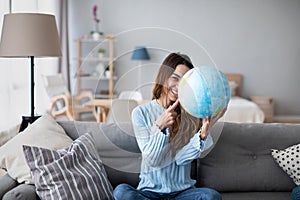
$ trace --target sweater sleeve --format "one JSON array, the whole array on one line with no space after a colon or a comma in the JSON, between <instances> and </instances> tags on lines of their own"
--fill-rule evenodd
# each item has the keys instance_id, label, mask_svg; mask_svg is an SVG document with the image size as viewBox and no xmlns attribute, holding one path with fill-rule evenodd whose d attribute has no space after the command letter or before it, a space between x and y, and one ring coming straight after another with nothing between
<instances>
[{"instance_id":1,"label":"sweater sleeve","mask_svg":"<svg viewBox=\"0 0 300 200\"><path fill-rule=\"evenodd\" d=\"M144 161L148 163L148 165L152 166L153 167L160 167L165 162L164 157L164 152L166 151L166 147L168 142L169 134L165 134L154 124L152 124L148 121L147 114L144 114L145 110L141 109L141 107L137 107L133 110L132 115L132 117L133 127L137 142L140 149L141 150Z\"/></svg>"},{"instance_id":2,"label":"sweater sleeve","mask_svg":"<svg viewBox=\"0 0 300 200\"><path fill-rule=\"evenodd\" d=\"M213 142L212 138L210 134L208 135L207 136L205 140L201 140L200 137L200 132L197 132L190 140L190 142L182 148L176 153L175 160L178 165L184 165L188 163L192 162L192 160L197 159L201 154L201 153L207 149L212 146Z\"/></svg>"}]
</instances>

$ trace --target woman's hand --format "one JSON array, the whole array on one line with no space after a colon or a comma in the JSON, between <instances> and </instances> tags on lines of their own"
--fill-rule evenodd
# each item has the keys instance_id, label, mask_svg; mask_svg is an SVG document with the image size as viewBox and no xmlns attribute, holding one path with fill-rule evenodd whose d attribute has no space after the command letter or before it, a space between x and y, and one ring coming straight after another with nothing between
<instances>
[{"instance_id":1,"label":"woman's hand","mask_svg":"<svg viewBox=\"0 0 300 200\"><path fill-rule=\"evenodd\" d=\"M202 126L200 138L203 139L205 139L209 132L210 127L212 127L225 113L227 109L226 107L225 109L224 109L215 116L211 118L212 117L207 117L202 119Z\"/></svg>"},{"instance_id":2,"label":"woman's hand","mask_svg":"<svg viewBox=\"0 0 300 200\"><path fill-rule=\"evenodd\" d=\"M160 130L164 130L165 128L170 127L174 123L177 116L178 115L176 111L175 110L178 105L179 101L177 100L165 110L165 112L160 115L156 121L156 125L158 126Z\"/></svg>"}]
</instances>

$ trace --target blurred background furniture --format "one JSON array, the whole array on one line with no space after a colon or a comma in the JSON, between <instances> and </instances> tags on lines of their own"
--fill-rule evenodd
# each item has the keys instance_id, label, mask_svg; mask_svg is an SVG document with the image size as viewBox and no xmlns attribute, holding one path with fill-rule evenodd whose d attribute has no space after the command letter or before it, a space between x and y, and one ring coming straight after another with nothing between
<instances>
[{"instance_id":1,"label":"blurred background furniture","mask_svg":"<svg viewBox=\"0 0 300 200\"><path fill-rule=\"evenodd\" d=\"M224 116L219 120L222 121L227 122L242 123L263 123L265 118L265 116L263 110L254 102L242 96L242 74L234 73L227 73L225 74L229 82L231 96L227 109Z\"/></svg>"},{"instance_id":2,"label":"blurred background furniture","mask_svg":"<svg viewBox=\"0 0 300 200\"><path fill-rule=\"evenodd\" d=\"M68 120L88 120L88 121L92 120L94 121L96 117L95 107L91 106L87 107L83 104L94 99L92 93L89 91L81 91L81 93L75 96L71 95L67 88L62 74L56 74L58 75L44 76L45 87L48 95L51 100L51 106L49 112L49 114L55 118L61 117L65 116Z\"/></svg>"},{"instance_id":3,"label":"blurred background furniture","mask_svg":"<svg viewBox=\"0 0 300 200\"><path fill-rule=\"evenodd\" d=\"M118 95L118 99L132 99L138 101L142 101L143 99L143 97L141 93L142 92L136 91L125 90L125 91L120 92L119 97Z\"/></svg>"},{"instance_id":4,"label":"blurred background furniture","mask_svg":"<svg viewBox=\"0 0 300 200\"><path fill-rule=\"evenodd\" d=\"M262 111L264 112L265 118L264 122L273 122L274 114L274 102L273 97L267 96L251 96L250 99L259 106Z\"/></svg>"},{"instance_id":5,"label":"blurred background furniture","mask_svg":"<svg viewBox=\"0 0 300 200\"><path fill-rule=\"evenodd\" d=\"M300 124L300 115L275 115L273 118L273 122L276 123L285 123Z\"/></svg>"},{"instance_id":6,"label":"blurred background furniture","mask_svg":"<svg viewBox=\"0 0 300 200\"><path fill-rule=\"evenodd\" d=\"M114 75L114 35L104 35L97 39L91 38L81 38L76 40L77 46L77 54L76 58L77 62L76 73L76 92L79 93L87 89L92 89L94 97L99 98L110 99L114 97L113 89L114 87L114 79L117 79ZM99 57L99 52L100 48L102 52L106 51ZM103 65L103 70L97 69L99 65L101 66ZM104 71L110 73L104 73ZM101 84L98 83L101 82Z\"/></svg>"},{"instance_id":7,"label":"blurred background furniture","mask_svg":"<svg viewBox=\"0 0 300 200\"><path fill-rule=\"evenodd\" d=\"M131 60L137 61L138 63L137 67L138 71L138 80L137 85L140 90L142 86L142 84L141 86L142 70L143 64L142 66L142 61L150 60L150 56L149 55L146 47L142 46L138 46L137 48L136 46L132 53Z\"/></svg>"},{"instance_id":8,"label":"blurred background furniture","mask_svg":"<svg viewBox=\"0 0 300 200\"><path fill-rule=\"evenodd\" d=\"M137 101L132 99L114 99L112 102L112 104L107 116L107 122L109 123L116 122L114 123L125 122L131 122L131 115L132 111L135 107L139 105Z\"/></svg>"},{"instance_id":9,"label":"blurred background furniture","mask_svg":"<svg viewBox=\"0 0 300 200\"><path fill-rule=\"evenodd\" d=\"M97 122L107 122L108 114L113 105L113 101L118 100L116 99L94 99L85 103L84 102L84 106L91 108L95 108L96 112L96 118ZM137 101L138 105L140 105L146 103L150 101L149 99L144 99L140 101ZM128 101L128 99L117 99L119 100L123 100ZM117 110L118 109L114 108L116 111L113 112L117 112ZM119 110L118 112L120 112Z\"/></svg>"}]
</instances>

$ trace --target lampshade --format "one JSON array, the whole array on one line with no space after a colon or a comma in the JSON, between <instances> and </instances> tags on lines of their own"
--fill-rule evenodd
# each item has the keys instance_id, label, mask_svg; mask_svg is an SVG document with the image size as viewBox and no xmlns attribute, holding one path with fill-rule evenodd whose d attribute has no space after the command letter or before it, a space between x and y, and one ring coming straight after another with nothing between
<instances>
[{"instance_id":1,"label":"lampshade","mask_svg":"<svg viewBox=\"0 0 300 200\"><path fill-rule=\"evenodd\" d=\"M15 13L11 14L6 14L4 17L0 47L0 57L26 57L30 56L41 57L56 57L62 55L61 51L60 42L56 25L55 18L53 15L33 13Z\"/></svg>"},{"instance_id":2,"label":"lampshade","mask_svg":"<svg viewBox=\"0 0 300 200\"><path fill-rule=\"evenodd\" d=\"M133 52L131 59L132 60L149 60L150 58L146 48L144 47L136 47Z\"/></svg>"}]
</instances>

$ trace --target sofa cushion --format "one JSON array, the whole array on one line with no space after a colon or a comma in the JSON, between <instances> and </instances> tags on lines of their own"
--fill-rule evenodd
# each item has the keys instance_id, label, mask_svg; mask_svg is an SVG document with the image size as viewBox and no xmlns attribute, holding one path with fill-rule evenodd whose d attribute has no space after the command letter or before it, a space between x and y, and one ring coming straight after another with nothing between
<instances>
[{"instance_id":1,"label":"sofa cushion","mask_svg":"<svg viewBox=\"0 0 300 200\"><path fill-rule=\"evenodd\" d=\"M57 121L64 129L69 136L74 139L87 132L91 133L95 139L95 144L98 152L105 166L108 177L111 183L114 187L121 183L127 183L135 187L138 185L139 179L139 175L141 163L141 155L134 133L131 122L113 123L80 122L76 121L75 122L65 121ZM214 130L211 134L214 142L216 143L220 135L223 126L215 126ZM211 147L200 155L204 157L209 153L213 147Z\"/></svg>"},{"instance_id":2,"label":"sofa cushion","mask_svg":"<svg viewBox=\"0 0 300 200\"><path fill-rule=\"evenodd\" d=\"M7 174L6 170L0 168L0 177L1 177Z\"/></svg>"},{"instance_id":3,"label":"sofa cushion","mask_svg":"<svg viewBox=\"0 0 300 200\"><path fill-rule=\"evenodd\" d=\"M25 158L23 152L22 145L29 145L42 147L52 149L60 149L68 146L72 143L72 139L68 136L66 134L63 128L57 124L55 120L50 116L46 114L38 119L32 124L22 132L18 134L10 140L7 143L0 147L0 168L5 168L10 176L15 179L20 183L22 182L29 183L33 183L30 174L30 170L26 163Z\"/></svg>"},{"instance_id":4,"label":"sofa cushion","mask_svg":"<svg viewBox=\"0 0 300 200\"><path fill-rule=\"evenodd\" d=\"M300 144L295 144L297 145L294 145L282 150L275 149L271 149L271 153L273 157L280 167L292 178L296 185L300 185Z\"/></svg>"},{"instance_id":5,"label":"sofa cushion","mask_svg":"<svg viewBox=\"0 0 300 200\"><path fill-rule=\"evenodd\" d=\"M35 190L35 186L31 184L20 184L10 190L3 196L2 200L40 200L40 199L36 193Z\"/></svg>"},{"instance_id":6,"label":"sofa cushion","mask_svg":"<svg viewBox=\"0 0 300 200\"><path fill-rule=\"evenodd\" d=\"M19 132L20 124L13 126L6 130L0 131L0 148L3 145L12 138Z\"/></svg>"},{"instance_id":7,"label":"sofa cushion","mask_svg":"<svg viewBox=\"0 0 300 200\"><path fill-rule=\"evenodd\" d=\"M225 123L219 140L212 151L204 158L199 160L198 173L198 182L199 186L210 187L222 192L241 191L291 191L295 186L291 178L280 168L271 155L270 149L282 149L296 143L300 143L300 125L284 124L273 124Z\"/></svg>"},{"instance_id":8,"label":"sofa cushion","mask_svg":"<svg viewBox=\"0 0 300 200\"><path fill-rule=\"evenodd\" d=\"M2 198L5 194L6 193L13 188L17 186L18 183L12 178L7 174L1 177L0 178L0 199L2 199Z\"/></svg>"},{"instance_id":9,"label":"sofa cushion","mask_svg":"<svg viewBox=\"0 0 300 200\"><path fill-rule=\"evenodd\" d=\"M81 200L90 199L113 199L112 191L112 187L107 179L106 173L102 162L100 159L94 146L93 138L89 134L85 134L76 139L69 148L56 151L42 148L28 146L24 145L24 152L29 166L33 175L37 193L41 199L83 199Z\"/></svg>"},{"instance_id":10,"label":"sofa cushion","mask_svg":"<svg viewBox=\"0 0 300 200\"><path fill-rule=\"evenodd\" d=\"M87 132L91 133L94 139L95 144L97 151L101 158L105 166L106 171L109 179L113 187L121 183L127 183L133 186L137 186L139 180L139 176L141 160L141 155L136 141L131 123L107 123L85 122L81 122L59 121L58 123L62 126L68 135L73 139L75 139L81 135Z\"/></svg>"},{"instance_id":11,"label":"sofa cushion","mask_svg":"<svg viewBox=\"0 0 300 200\"><path fill-rule=\"evenodd\" d=\"M252 191L248 192L231 192L221 193L222 197L222 200L290 200L290 192L259 192Z\"/></svg>"}]
</instances>

